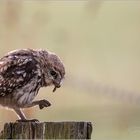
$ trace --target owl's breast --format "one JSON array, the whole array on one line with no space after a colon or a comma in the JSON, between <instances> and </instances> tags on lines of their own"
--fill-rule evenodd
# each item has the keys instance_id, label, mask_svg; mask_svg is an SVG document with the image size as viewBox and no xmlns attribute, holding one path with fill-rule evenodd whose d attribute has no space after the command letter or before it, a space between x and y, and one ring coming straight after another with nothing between
<instances>
[{"instance_id":1,"label":"owl's breast","mask_svg":"<svg viewBox=\"0 0 140 140\"><path fill-rule=\"evenodd\" d=\"M31 103L38 93L38 92L41 87L40 80L39 81L38 77L33 77L35 78L31 79L32 80L27 83L29 84L27 84L21 88L17 90L15 90L14 95L15 96L13 96L15 100L17 103L16 103L19 107L23 107L30 103Z\"/></svg>"}]
</instances>

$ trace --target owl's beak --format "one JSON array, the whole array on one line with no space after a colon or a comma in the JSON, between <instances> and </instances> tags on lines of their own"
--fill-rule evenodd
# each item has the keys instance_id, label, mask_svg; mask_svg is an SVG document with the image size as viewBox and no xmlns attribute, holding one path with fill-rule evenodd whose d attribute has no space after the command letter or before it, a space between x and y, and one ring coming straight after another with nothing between
<instances>
[{"instance_id":1,"label":"owl's beak","mask_svg":"<svg viewBox=\"0 0 140 140\"><path fill-rule=\"evenodd\" d=\"M54 81L54 87L53 92L55 92L57 88L60 88L61 86L61 79L58 83L58 81Z\"/></svg>"},{"instance_id":2,"label":"owl's beak","mask_svg":"<svg viewBox=\"0 0 140 140\"><path fill-rule=\"evenodd\" d=\"M53 92L55 92L57 88L60 88L62 83L62 81L61 77L58 76L57 79L56 78L53 82L54 87Z\"/></svg>"}]
</instances>

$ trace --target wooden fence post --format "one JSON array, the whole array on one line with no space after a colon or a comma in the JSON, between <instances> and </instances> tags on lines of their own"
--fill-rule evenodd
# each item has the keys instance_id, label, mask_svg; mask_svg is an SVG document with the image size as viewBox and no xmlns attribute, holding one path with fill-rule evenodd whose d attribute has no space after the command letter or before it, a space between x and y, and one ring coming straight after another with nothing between
<instances>
[{"instance_id":1,"label":"wooden fence post","mask_svg":"<svg viewBox=\"0 0 140 140\"><path fill-rule=\"evenodd\" d=\"M1 131L0 136L1 139L91 139L92 127L92 126L91 122L16 122L14 123L10 122L12 123L7 123L4 125L4 129Z\"/></svg>"}]
</instances>

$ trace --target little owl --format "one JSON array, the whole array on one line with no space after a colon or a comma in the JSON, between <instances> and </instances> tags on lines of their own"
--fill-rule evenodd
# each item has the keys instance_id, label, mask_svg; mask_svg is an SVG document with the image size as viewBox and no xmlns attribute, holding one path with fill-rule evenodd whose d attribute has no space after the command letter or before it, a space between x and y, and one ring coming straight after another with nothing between
<instances>
[{"instance_id":1,"label":"little owl","mask_svg":"<svg viewBox=\"0 0 140 140\"><path fill-rule=\"evenodd\" d=\"M26 121L26 118L24 114L21 109L26 108L32 107L38 105L40 109L42 109L51 105L47 100L41 100L33 101L33 100L36 96L37 95L40 88L49 86L54 85L53 93L57 88L61 87L60 86L65 74L65 69L63 64L59 57L53 53L50 52L45 50L21 49L23 50L16 50L9 53L0 59L0 105L14 110L18 116L20 120L25 121Z\"/></svg>"}]
</instances>

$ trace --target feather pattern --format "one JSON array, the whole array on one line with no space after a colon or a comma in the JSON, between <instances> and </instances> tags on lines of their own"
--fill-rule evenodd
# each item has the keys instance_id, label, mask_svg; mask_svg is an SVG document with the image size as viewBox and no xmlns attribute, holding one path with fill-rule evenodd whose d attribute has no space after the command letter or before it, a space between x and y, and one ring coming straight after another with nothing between
<instances>
[{"instance_id":1,"label":"feather pattern","mask_svg":"<svg viewBox=\"0 0 140 140\"><path fill-rule=\"evenodd\" d=\"M3 57L4 58L0 59L0 96L5 96L7 94L11 93L16 90L25 85L37 74L37 67L36 65L37 63L33 57L27 53L27 52L23 54L22 50L21 53L22 51L21 55L22 54L21 56L20 53L16 54L17 53L12 53L7 56Z\"/></svg>"}]
</instances>

